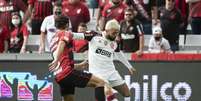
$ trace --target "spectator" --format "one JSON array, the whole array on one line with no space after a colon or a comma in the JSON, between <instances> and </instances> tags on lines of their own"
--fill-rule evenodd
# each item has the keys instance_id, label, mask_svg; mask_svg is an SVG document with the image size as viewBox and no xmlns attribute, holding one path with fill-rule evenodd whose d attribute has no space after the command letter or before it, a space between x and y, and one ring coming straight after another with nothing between
<instances>
[{"instance_id":1,"label":"spectator","mask_svg":"<svg viewBox=\"0 0 201 101\"><path fill-rule=\"evenodd\" d=\"M115 19L119 22L122 22L120 21L124 20L124 10L126 9L127 5L122 2L122 0L111 0L111 2L107 3L104 7L102 12L102 16L103 16L100 22L101 22L99 25L100 29L103 30L104 30L105 25L107 21L114 19Z\"/></svg>"},{"instance_id":2,"label":"spectator","mask_svg":"<svg viewBox=\"0 0 201 101\"><path fill-rule=\"evenodd\" d=\"M90 16L88 7L82 2L79 1L81 0L65 0L62 2L63 10L63 14L68 16L70 19L72 26L72 30L73 32L77 32L78 26L81 22L84 23L88 23L90 20Z\"/></svg>"},{"instance_id":3,"label":"spectator","mask_svg":"<svg viewBox=\"0 0 201 101\"><path fill-rule=\"evenodd\" d=\"M172 51L176 51L179 50L179 29L181 28L182 22L181 14L177 8L176 9L174 0L166 0L166 4L165 7L161 8L160 11L160 20L163 33L164 37L169 41L171 48Z\"/></svg>"},{"instance_id":4,"label":"spectator","mask_svg":"<svg viewBox=\"0 0 201 101\"><path fill-rule=\"evenodd\" d=\"M23 1L21 0L0 0L0 21L2 25L5 25L5 28L6 26L9 31L10 29L11 17L11 13L14 11L20 11L20 10L24 12L26 11L27 7Z\"/></svg>"},{"instance_id":5,"label":"spectator","mask_svg":"<svg viewBox=\"0 0 201 101\"><path fill-rule=\"evenodd\" d=\"M96 23L98 24L96 26L97 30L100 30L100 27L103 16L102 18L102 12L105 5L109 3L109 0L98 0L98 9L97 13L98 11L97 16Z\"/></svg>"},{"instance_id":6,"label":"spectator","mask_svg":"<svg viewBox=\"0 0 201 101\"><path fill-rule=\"evenodd\" d=\"M87 0L89 8L93 8L93 9L98 7L98 1L100 0Z\"/></svg>"},{"instance_id":7,"label":"spectator","mask_svg":"<svg viewBox=\"0 0 201 101\"><path fill-rule=\"evenodd\" d=\"M189 12L190 10L189 15L189 19L191 19L190 23L191 22L192 33L195 34L201 34L201 0L186 0L187 2L188 4L189 2Z\"/></svg>"},{"instance_id":8,"label":"spectator","mask_svg":"<svg viewBox=\"0 0 201 101\"><path fill-rule=\"evenodd\" d=\"M1 24L1 21L0 23L0 53L6 53L8 49L8 41L9 33L7 27L5 25Z\"/></svg>"},{"instance_id":9,"label":"spectator","mask_svg":"<svg viewBox=\"0 0 201 101\"><path fill-rule=\"evenodd\" d=\"M180 10L181 12L182 22L183 26L182 24L180 31L180 34L185 34L186 36L187 32L188 18L188 5L185 0L175 0L175 4L176 8Z\"/></svg>"},{"instance_id":10,"label":"spectator","mask_svg":"<svg viewBox=\"0 0 201 101\"><path fill-rule=\"evenodd\" d=\"M99 0L87 0L87 4L89 8L91 16L91 18L95 19L96 16L95 15L96 9L98 8L98 4Z\"/></svg>"},{"instance_id":11,"label":"spectator","mask_svg":"<svg viewBox=\"0 0 201 101\"><path fill-rule=\"evenodd\" d=\"M41 33L40 30L41 25L45 17L51 15L52 13L53 4L55 0L28 0L28 10L26 12L25 19L24 17L24 22L26 22L30 17L31 19L31 34L38 35Z\"/></svg>"},{"instance_id":12,"label":"spectator","mask_svg":"<svg viewBox=\"0 0 201 101\"><path fill-rule=\"evenodd\" d=\"M167 41L164 37L163 39L162 30L159 26L155 26L154 28L153 26L153 35L150 40L149 42L148 51L152 53L164 53L171 52L170 45L168 41L168 39Z\"/></svg>"},{"instance_id":13,"label":"spectator","mask_svg":"<svg viewBox=\"0 0 201 101\"><path fill-rule=\"evenodd\" d=\"M165 6L165 0L156 0L157 4L157 8L158 6L159 8Z\"/></svg>"},{"instance_id":14,"label":"spectator","mask_svg":"<svg viewBox=\"0 0 201 101\"><path fill-rule=\"evenodd\" d=\"M144 45L144 32L142 26L142 25L138 20L137 21L135 17L136 15L136 10L131 8L127 8L125 11L125 20L122 21L120 25L121 26L120 31L121 36L122 40L122 46L121 46L123 51L126 52L135 52L139 55L141 55L143 51Z\"/></svg>"},{"instance_id":15,"label":"spectator","mask_svg":"<svg viewBox=\"0 0 201 101\"><path fill-rule=\"evenodd\" d=\"M19 13L18 12L14 12L13 14L12 12L12 19L11 28L12 30L10 35L10 39L9 52L12 53L25 53L26 51L26 46L28 39L29 32L28 31L26 25L23 25L22 23L22 19Z\"/></svg>"},{"instance_id":16,"label":"spectator","mask_svg":"<svg viewBox=\"0 0 201 101\"><path fill-rule=\"evenodd\" d=\"M53 15L52 15L45 17L45 18L42 23L41 27L40 42L39 53L50 52L50 48L49 45L52 38L55 34L56 30L55 23L55 19L62 14L62 6L61 2L55 2L53 9Z\"/></svg>"},{"instance_id":17,"label":"spectator","mask_svg":"<svg viewBox=\"0 0 201 101\"><path fill-rule=\"evenodd\" d=\"M143 27L145 34L151 34L152 32L152 19L154 22L157 18L157 11L156 0L126 0L126 2L128 5L134 7L132 8L136 8L139 13L138 13L136 18L140 20L143 24Z\"/></svg>"},{"instance_id":18,"label":"spectator","mask_svg":"<svg viewBox=\"0 0 201 101\"><path fill-rule=\"evenodd\" d=\"M85 40L74 40L74 50L77 52L83 52L87 49L85 49L86 47L84 46L88 45L88 42ZM81 33L85 33L87 30L87 25L84 23L80 23L78 27L78 31L76 32Z\"/></svg>"}]
</instances>

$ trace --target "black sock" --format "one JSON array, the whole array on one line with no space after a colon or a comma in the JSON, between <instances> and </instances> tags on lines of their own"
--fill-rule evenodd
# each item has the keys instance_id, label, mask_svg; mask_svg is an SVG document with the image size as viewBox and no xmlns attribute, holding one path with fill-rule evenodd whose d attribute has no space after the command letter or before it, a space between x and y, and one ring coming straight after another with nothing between
<instances>
[{"instance_id":1,"label":"black sock","mask_svg":"<svg viewBox=\"0 0 201 101\"><path fill-rule=\"evenodd\" d=\"M105 101L104 87L99 87L95 88L95 95L96 101Z\"/></svg>"}]
</instances>

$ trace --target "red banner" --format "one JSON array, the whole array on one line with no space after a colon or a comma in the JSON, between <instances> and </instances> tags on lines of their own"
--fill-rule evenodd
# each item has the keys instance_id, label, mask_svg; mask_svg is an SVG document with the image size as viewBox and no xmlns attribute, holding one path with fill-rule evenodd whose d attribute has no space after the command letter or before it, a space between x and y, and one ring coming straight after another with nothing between
<instances>
[{"instance_id":1,"label":"red banner","mask_svg":"<svg viewBox=\"0 0 201 101\"><path fill-rule=\"evenodd\" d=\"M145 53L141 56L136 56L138 55L134 53L131 55L131 59L135 61L196 61L201 60L201 54L189 53Z\"/></svg>"}]
</instances>

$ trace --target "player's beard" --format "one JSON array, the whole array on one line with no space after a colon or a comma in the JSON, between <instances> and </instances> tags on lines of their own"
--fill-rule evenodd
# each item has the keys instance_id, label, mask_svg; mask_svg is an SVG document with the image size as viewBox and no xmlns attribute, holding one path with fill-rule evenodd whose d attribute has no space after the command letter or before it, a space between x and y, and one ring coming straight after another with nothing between
<instances>
[{"instance_id":1,"label":"player's beard","mask_svg":"<svg viewBox=\"0 0 201 101\"><path fill-rule=\"evenodd\" d=\"M108 35L107 34L106 38L111 41L114 41L116 37L112 37Z\"/></svg>"}]
</instances>

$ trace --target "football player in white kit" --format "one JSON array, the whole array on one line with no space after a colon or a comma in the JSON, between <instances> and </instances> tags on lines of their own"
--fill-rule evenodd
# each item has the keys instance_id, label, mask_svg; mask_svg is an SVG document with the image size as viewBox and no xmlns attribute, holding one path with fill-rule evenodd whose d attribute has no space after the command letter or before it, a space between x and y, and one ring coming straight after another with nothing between
<instances>
[{"instance_id":1,"label":"football player in white kit","mask_svg":"<svg viewBox=\"0 0 201 101\"><path fill-rule=\"evenodd\" d=\"M119 23L115 20L111 20L107 22L105 29L106 30L102 32L102 36L95 36L89 40L88 59L89 68L89 72L90 72L101 78L107 82L110 86L116 90L123 96L124 96L124 101L130 101L130 95L131 95L128 87L125 82L120 75L117 70L116 70L113 62L114 58L117 59L125 65L128 69L130 73L130 74L134 74L136 71L128 61L125 57L123 53L120 51L116 52L117 47L118 47L116 42L115 39L116 37L119 33L120 27ZM83 67L81 66L86 66L86 64L82 63L80 64L76 64L76 66L74 67L81 68ZM98 94L98 92L95 92L95 95Z\"/></svg>"}]
</instances>

